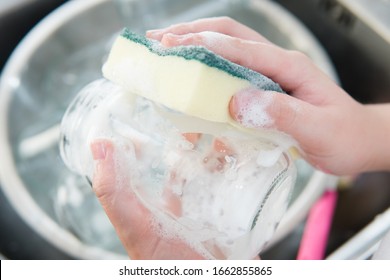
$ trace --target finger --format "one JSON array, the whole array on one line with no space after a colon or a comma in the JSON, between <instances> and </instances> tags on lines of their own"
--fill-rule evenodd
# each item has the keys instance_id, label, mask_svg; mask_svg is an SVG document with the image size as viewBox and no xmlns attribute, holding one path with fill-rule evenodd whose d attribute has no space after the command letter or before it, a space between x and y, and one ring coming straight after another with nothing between
<instances>
[{"instance_id":1,"label":"finger","mask_svg":"<svg viewBox=\"0 0 390 280\"><path fill-rule=\"evenodd\" d=\"M142 257L139 246L142 242L144 235L148 235L149 226L147 221L150 221L151 216L150 212L141 205L135 196L124 183L117 179L116 168L116 163L114 157L114 148L113 143L105 140L100 140L92 143L91 148L96 167L93 182L93 186L95 193L98 198L131 258L137 259Z\"/></svg>"},{"instance_id":2,"label":"finger","mask_svg":"<svg viewBox=\"0 0 390 280\"><path fill-rule=\"evenodd\" d=\"M318 88L331 86L334 83L312 63L311 60L301 53L296 51L287 51L275 45L267 44L245 40L228 36L223 34L212 32L202 32L183 35L165 34L161 40L162 44L168 47L172 47L182 45L198 45L203 46L226 59L256 71L270 78L281 85L284 90L292 94L313 104L319 104L323 102L325 98L320 95L314 95L308 93L316 92ZM308 82L313 80L318 81L317 83Z\"/></svg>"},{"instance_id":3,"label":"finger","mask_svg":"<svg viewBox=\"0 0 390 280\"><path fill-rule=\"evenodd\" d=\"M262 91L254 89L243 91L236 94L232 99L229 105L229 110L232 117L243 126L250 128L273 128L284 132L293 137L301 145L304 150L311 150L306 147L307 143L317 143L321 137L321 130L319 124L321 114L321 110L310 104L285 94L281 94L276 92Z\"/></svg>"},{"instance_id":4,"label":"finger","mask_svg":"<svg viewBox=\"0 0 390 280\"><path fill-rule=\"evenodd\" d=\"M179 35L183 35L189 33L197 33L205 31L211 31L220 33L234 37L266 43L270 43L267 39L257 32L250 28L229 17L215 17L209 18L201 19L189 22L176 24L169 27L163 29L151 30L147 31L146 36L150 38L155 39L160 41L165 34L169 33Z\"/></svg>"}]
</instances>

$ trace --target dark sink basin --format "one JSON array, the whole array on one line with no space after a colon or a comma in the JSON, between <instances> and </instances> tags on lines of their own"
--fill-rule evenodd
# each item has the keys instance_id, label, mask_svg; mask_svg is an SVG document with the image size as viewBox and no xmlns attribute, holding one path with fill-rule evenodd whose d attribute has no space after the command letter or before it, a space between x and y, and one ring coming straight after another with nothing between
<instances>
[{"instance_id":1,"label":"dark sink basin","mask_svg":"<svg viewBox=\"0 0 390 280\"><path fill-rule=\"evenodd\" d=\"M359 19L347 10L335 15L336 0L302 0L298 1L282 0L275 0L294 14L307 26L323 45L334 64L342 85L351 96L364 103L383 102L390 102L390 46L385 54L374 51L355 36L353 31L359 23ZM340 186L338 200L327 249L327 254L331 253L357 233L380 213L390 207L390 172L378 172L361 174ZM35 233L19 218L0 190L0 224L2 228L0 232L0 252L10 258L32 259L33 258L60 259L72 257L51 246ZM44 16L52 10L67 1L63 0L37 1L26 1L16 9L0 11L0 33L2 37L0 44L0 72L10 53L28 31ZM303 221L294 231L262 255L263 259L295 259L305 223ZM369 29L366 36L375 37Z\"/></svg>"},{"instance_id":2,"label":"dark sink basin","mask_svg":"<svg viewBox=\"0 0 390 280\"><path fill-rule=\"evenodd\" d=\"M298 1L276 0L278 2L298 17L313 33L319 40L325 48L334 64L341 81L342 87L356 99L364 103L386 102L390 102L390 42L381 37L374 28L366 25L364 21L360 16L355 14L339 3L348 1L326 0L302 0ZM390 25L388 29L390 33Z\"/></svg>"},{"instance_id":3,"label":"dark sink basin","mask_svg":"<svg viewBox=\"0 0 390 280\"><path fill-rule=\"evenodd\" d=\"M32 0L33 1L20 0L16 1L10 0L4 4L0 4L0 33L2 37L0 44L0 72L9 56L15 47L26 34L36 24L51 11L67 1L68 0L56 0L46 1Z\"/></svg>"}]
</instances>

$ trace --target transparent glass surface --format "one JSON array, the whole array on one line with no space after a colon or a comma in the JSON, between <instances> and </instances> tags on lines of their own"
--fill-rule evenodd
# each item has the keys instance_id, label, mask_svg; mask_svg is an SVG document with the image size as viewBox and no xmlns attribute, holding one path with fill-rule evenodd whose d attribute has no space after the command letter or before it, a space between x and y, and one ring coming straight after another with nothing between
<instances>
[{"instance_id":1,"label":"transparent glass surface","mask_svg":"<svg viewBox=\"0 0 390 280\"><path fill-rule=\"evenodd\" d=\"M117 182L125 180L120 187L130 188L141 202L153 214L160 229L153 229L158 234L182 239L207 258L227 259L252 258L257 255L272 235L287 208L290 196L295 183L296 170L288 154L277 143L261 138L260 132L240 129L231 125L209 122L175 112L124 90L102 78L85 87L71 104L64 116L61 127L61 154L68 167L92 181L94 167L89 147L94 140L103 138L108 139L115 144L115 159ZM129 205L129 211L137 211Z\"/></svg>"}]
</instances>

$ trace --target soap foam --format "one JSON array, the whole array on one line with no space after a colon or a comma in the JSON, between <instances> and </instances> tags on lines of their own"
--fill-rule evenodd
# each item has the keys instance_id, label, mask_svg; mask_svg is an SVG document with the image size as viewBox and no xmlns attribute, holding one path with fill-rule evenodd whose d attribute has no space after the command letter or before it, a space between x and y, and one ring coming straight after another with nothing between
<instances>
[{"instance_id":1,"label":"soap foam","mask_svg":"<svg viewBox=\"0 0 390 280\"><path fill-rule=\"evenodd\" d=\"M218 51L219 53L221 49L226 47L226 44L221 44L221 36L225 36L222 34L210 31L205 31L200 33L205 44L208 47L214 51L216 50L220 50Z\"/></svg>"},{"instance_id":2,"label":"soap foam","mask_svg":"<svg viewBox=\"0 0 390 280\"><path fill-rule=\"evenodd\" d=\"M235 97L236 106L238 110L236 113L238 117L240 122L244 127L253 128L258 128L271 127L275 121L269 116L267 110L273 101L273 94L260 94L257 90L252 88L240 92L238 97Z\"/></svg>"},{"instance_id":3,"label":"soap foam","mask_svg":"<svg viewBox=\"0 0 390 280\"><path fill-rule=\"evenodd\" d=\"M194 142L189 141L175 125L170 116L179 116L183 124L190 121L201 133L204 120L198 123L191 117L171 112L141 97L135 96L116 87L110 88L109 82L102 82L94 85L93 94L97 97L110 95L109 99L99 103L91 110L83 115L91 127L83 126L81 135L88 135L77 140L90 142L95 139L104 137L112 139L116 147L115 157L117 174L117 185L122 188L131 188L145 207L151 211L155 218L153 229L162 237L180 239L207 258L230 258L240 252L240 258L250 258L254 257L247 247L259 237L252 237L251 232L256 223L262 202L267 196L268 188L279 178L286 175L288 164L282 149L277 150L274 145L260 140L258 135L254 136L237 130L228 124L215 124L215 129L211 129L214 125L208 126L204 133ZM280 216L285 210L288 201L278 201L279 208L275 205L274 213L267 213L268 217L261 217L266 221L259 226L271 227L274 231L274 217ZM213 143L217 140L223 143L224 147L216 151ZM172 210L172 201L179 204L180 212ZM167 191L174 200L167 200ZM88 157L91 162L90 156L80 153L80 157ZM85 147L81 141L76 147ZM266 107L266 103L263 99L262 107ZM288 192L292 185L286 187ZM272 147L276 149L270 153ZM163 116L160 111L165 111Z\"/></svg>"}]
</instances>

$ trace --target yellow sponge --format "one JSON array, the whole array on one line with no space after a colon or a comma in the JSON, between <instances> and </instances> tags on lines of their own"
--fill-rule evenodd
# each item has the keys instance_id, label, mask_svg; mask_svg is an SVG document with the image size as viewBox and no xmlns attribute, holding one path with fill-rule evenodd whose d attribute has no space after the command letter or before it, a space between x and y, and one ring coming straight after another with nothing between
<instances>
[{"instance_id":1,"label":"yellow sponge","mask_svg":"<svg viewBox=\"0 0 390 280\"><path fill-rule=\"evenodd\" d=\"M210 121L228 123L230 119L228 106L232 96L239 91L249 87L256 87L260 89L283 92L279 85L268 78L252 70L231 62L200 46L184 46L169 48L165 48L157 41L151 40L125 29L114 43L108 58L103 67L103 76L131 92L161 104L171 109L196 117Z\"/></svg>"}]
</instances>

